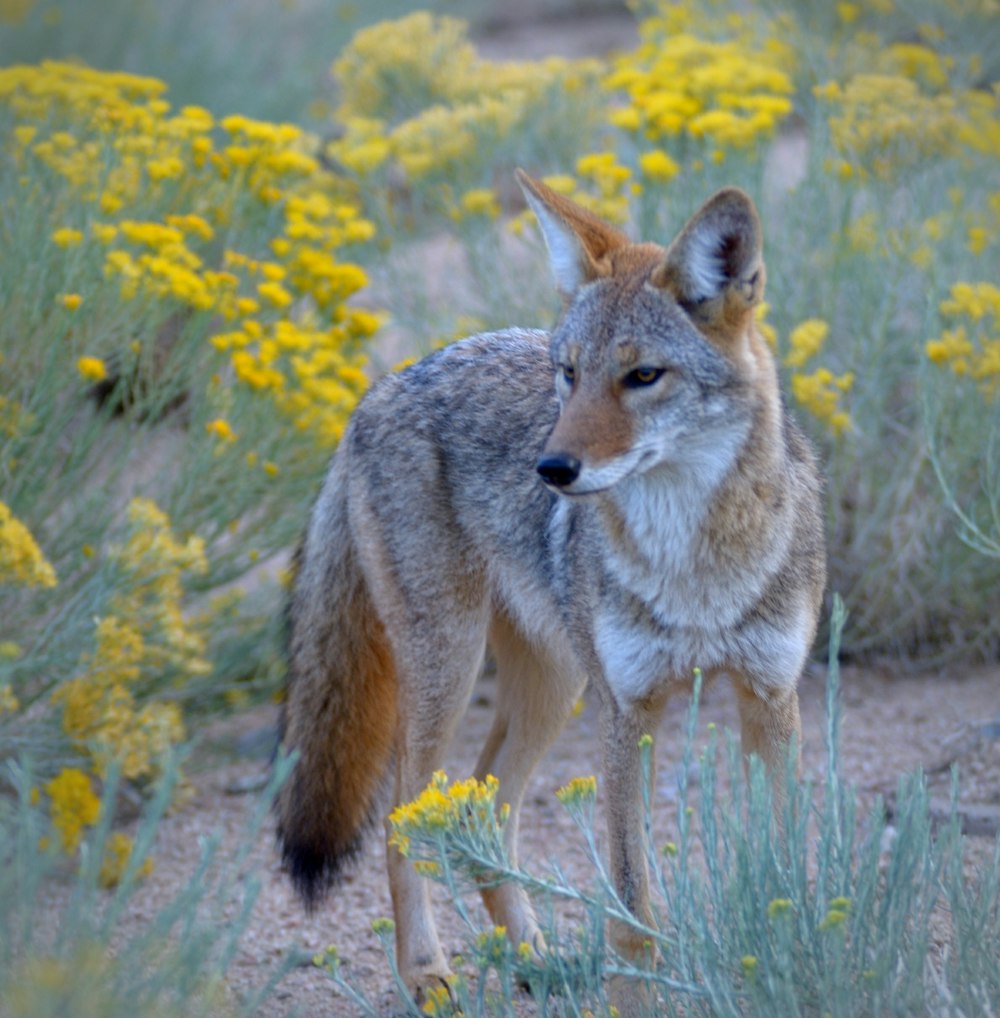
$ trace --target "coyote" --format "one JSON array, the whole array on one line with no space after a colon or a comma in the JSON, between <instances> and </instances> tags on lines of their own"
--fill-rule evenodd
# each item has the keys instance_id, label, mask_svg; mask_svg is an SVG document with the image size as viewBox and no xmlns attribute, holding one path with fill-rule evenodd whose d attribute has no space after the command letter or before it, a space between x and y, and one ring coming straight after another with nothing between
<instances>
[{"instance_id":1,"label":"coyote","mask_svg":"<svg viewBox=\"0 0 1000 1018\"><path fill-rule=\"evenodd\" d=\"M782 404L774 358L754 325L765 282L760 222L750 197L734 187L716 193L667 247L632 243L617 229L519 170L518 180L540 225L564 308L552 333L514 328L466 338L375 384L354 413L307 524L290 601L290 670L282 723L283 746L300 755L276 805L284 860L307 905L314 906L360 846L365 830L383 815L380 787L394 768L393 803L409 801L426 787L460 721L489 642L498 665L496 717L476 767L478 778L494 773L509 811L506 848L515 860L518 814L528 778L589 681L600 696L611 875L622 900L641 919L651 922L641 814L639 738L655 730L669 695L691 686L694 669L730 676L738 695L743 752L759 754L781 799L787 747L801 732L796 684L814 637L826 573L819 480L813 452ZM400 971L414 993L451 975L433 924L426 884L392 847L387 859ZM508 883L483 889L486 907L515 943L544 944L530 902L518 885ZM613 923L611 941L622 955L638 960L648 948L637 934ZM626 985L613 993L623 1015L649 1005Z\"/></svg>"}]
</instances>

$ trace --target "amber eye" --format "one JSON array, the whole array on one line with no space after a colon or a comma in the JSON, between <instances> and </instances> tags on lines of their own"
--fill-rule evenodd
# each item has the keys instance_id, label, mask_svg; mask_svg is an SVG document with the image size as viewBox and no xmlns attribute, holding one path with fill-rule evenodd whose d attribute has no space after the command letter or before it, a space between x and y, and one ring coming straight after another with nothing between
<instances>
[{"instance_id":1,"label":"amber eye","mask_svg":"<svg viewBox=\"0 0 1000 1018\"><path fill-rule=\"evenodd\" d=\"M571 365L563 365L561 368L562 376L565 382L571 386L572 386L575 381L575 368Z\"/></svg>"},{"instance_id":2,"label":"amber eye","mask_svg":"<svg viewBox=\"0 0 1000 1018\"><path fill-rule=\"evenodd\" d=\"M624 382L627 387L634 388L649 386L658 380L664 373L663 369L648 367L640 367L628 373L625 377Z\"/></svg>"}]
</instances>

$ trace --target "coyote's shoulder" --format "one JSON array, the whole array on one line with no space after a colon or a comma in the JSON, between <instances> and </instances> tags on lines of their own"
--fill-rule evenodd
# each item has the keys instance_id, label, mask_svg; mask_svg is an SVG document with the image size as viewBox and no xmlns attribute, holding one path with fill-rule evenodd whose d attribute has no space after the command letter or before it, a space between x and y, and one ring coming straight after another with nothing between
<instances>
[{"instance_id":1,"label":"coyote's shoulder","mask_svg":"<svg viewBox=\"0 0 1000 1018\"><path fill-rule=\"evenodd\" d=\"M309 522L291 603L290 669L283 742L301 756L279 800L280 833L293 876L310 901L329 883L376 812L381 776L395 758L394 802L418 795L442 760L489 642L498 663L497 717L476 774L496 773L513 818L507 828L512 853L519 805L528 776L588 680L594 683L604 706L611 863L620 894L643 917L648 909L639 812L638 736L654 728L670 690L688 684L694 669L731 675L738 694L744 749L761 755L781 788L784 752L800 731L795 686L814 637L825 575L818 468L808 443L784 407L774 357L756 329L754 313L765 283L760 226L754 206L743 192L729 188L710 199L668 247L631 243L616 229L524 175L521 184L542 228L564 307L552 332L508 329L464 340L373 386L352 418ZM422 884L395 851L389 851L400 969L414 987L448 974ZM515 940L541 943L534 913L517 887L505 885L483 892L493 917ZM612 929L620 951L640 952L625 931Z\"/></svg>"}]
</instances>

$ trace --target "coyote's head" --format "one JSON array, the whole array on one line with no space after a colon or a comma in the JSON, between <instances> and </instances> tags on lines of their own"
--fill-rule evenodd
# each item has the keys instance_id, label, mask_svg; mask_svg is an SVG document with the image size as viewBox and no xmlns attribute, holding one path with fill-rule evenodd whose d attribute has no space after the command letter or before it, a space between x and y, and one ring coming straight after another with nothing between
<instances>
[{"instance_id":1,"label":"coyote's head","mask_svg":"<svg viewBox=\"0 0 1000 1018\"><path fill-rule=\"evenodd\" d=\"M765 276L759 218L749 196L734 187L718 192L699 210L669 246L631 243L623 233L519 170L518 179L542 229L565 309L552 335L551 352L561 413L536 466L545 483L565 495L585 495L605 490L628 478L659 468L685 476L722 477L750 428L752 416L777 400L773 358L754 328L754 309L763 295Z\"/></svg>"}]
</instances>

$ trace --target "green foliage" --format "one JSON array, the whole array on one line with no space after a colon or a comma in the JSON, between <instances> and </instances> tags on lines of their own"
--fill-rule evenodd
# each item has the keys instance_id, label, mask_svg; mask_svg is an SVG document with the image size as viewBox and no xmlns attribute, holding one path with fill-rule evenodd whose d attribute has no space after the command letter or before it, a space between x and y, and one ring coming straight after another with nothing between
<instances>
[{"instance_id":1,"label":"green foliage","mask_svg":"<svg viewBox=\"0 0 1000 1018\"><path fill-rule=\"evenodd\" d=\"M378 4L354 3L349 0L287 0L281 3L245 3L232 0L176 0L168 4L142 0L88 0L87 4L59 0L4 0L0 5L0 64L50 59L81 60L89 66L155 76L167 82L178 105L198 103L221 115L234 112L265 119L302 119L318 92L324 88L331 57L368 20L402 15L410 6L402 0L379 0Z\"/></svg>"}]
</instances>

